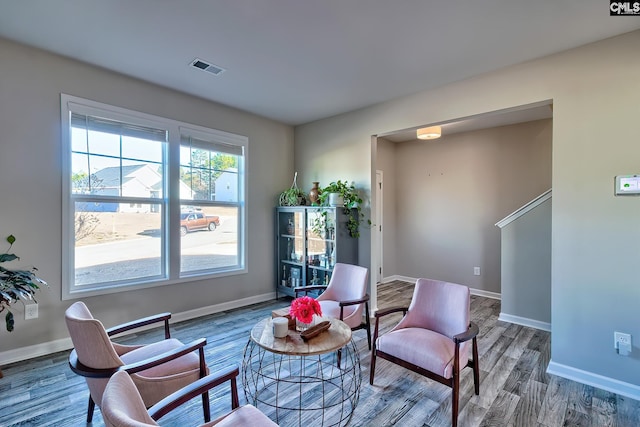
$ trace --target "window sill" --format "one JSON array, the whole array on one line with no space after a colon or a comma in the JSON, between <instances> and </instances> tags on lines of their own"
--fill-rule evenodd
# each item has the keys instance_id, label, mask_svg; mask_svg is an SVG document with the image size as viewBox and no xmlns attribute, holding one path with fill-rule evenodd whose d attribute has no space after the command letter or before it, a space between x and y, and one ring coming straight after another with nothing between
<instances>
[{"instance_id":1,"label":"window sill","mask_svg":"<svg viewBox=\"0 0 640 427\"><path fill-rule=\"evenodd\" d=\"M85 289L78 289L70 291L63 289L62 301L110 294L158 287L171 285L175 285L198 281L202 281L244 274L248 272L247 268L239 268L241 267L218 272L202 274L189 274L179 278L171 280L163 279L117 285L113 284L98 286L92 286Z\"/></svg>"}]
</instances>

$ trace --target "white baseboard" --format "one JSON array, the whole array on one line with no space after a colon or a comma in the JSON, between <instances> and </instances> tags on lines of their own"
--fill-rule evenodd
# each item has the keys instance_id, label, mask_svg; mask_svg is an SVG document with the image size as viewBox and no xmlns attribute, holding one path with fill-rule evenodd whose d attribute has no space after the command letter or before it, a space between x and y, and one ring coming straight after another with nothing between
<instances>
[{"instance_id":1,"label":"white baseboard","mask_svg":"<svg viewBox=\"0 0 640 427\"><path fill-rule=\"evenodd\" d=\"M73 346L70 338L66 338L0 352L0 366L71 349ZM238 308L266 301L275 299L275 291L269 293L255 296L209 306L178 313L172 313L171 324L188 320L207 315ZM137 332L157 327L157 325L150 325L145 327L136 329Z\"/></svg>"},{"instance_id":2,"label":"white baseboard","mask_svg":"<svg viewBox=\"0 0 640 427\"><path fill-rule=\"evenodd\" d=\"M552 359L548 365L546 372L549 374L554 375L595 387L640 401L640 386L596 374L554 362Z\"/></svg>"},{"instance_id":3,"label":"white baseboard","mask_svg":"<svg viewBox=\"0 0 640 427\"><path fill-rule=\"evenodd\" d=\"M500 300L501 300L501 294L499 293L492 292L479 289L471 288L470 287L470 291L471 295L474 295L493 299Z\"/></svg>"},{"instance_id":4,"label":"white baseboard","mask_svg":"<svg viewBox=\"0 0 640 427\"><path fill-rule=\"evenodd\" d=\"M508 314L500 313L498 320L501 321L512 323L529 327L549 332L551 332L551 324L549 323L536 320Z\"/></svg>"},{"instance_id":5,"label":"white baseboard","mask_svg":"<svg viewBox=\"0 0 640 427\"><path fill-rule=\"evenodd\" d=\"M494 299L501 300L501 294L493 292L472 288L470 288L470 294ZM415 284L418 278L413 278L405 276L393 275L394 276L389 276L382 279L380 283L388 283L394 281L402 281Z\"/></svg>"},{"instance_id":6,"label":"white baseboard","mask_svg":"<svg viewBox=\"0 0 640 427\"><path fill-rule=\"evenodd\" d=\"M269 300L273 300L277 297L275 292L270 292L270 293L249 297L224 303L217 304L183 312L174 314L172 312L172 322L179 322L196 318L211 314L243 307L254 304L264 302Z\"/></svg>"},{"instance_id":7,"label":"white baseboard","mask_svg":"<svg viewBox=\"0 0 640 427\"><path fill-rule=\"evenodd\" d=\"M70 338L65 338L63 339L55 340L24 347L9 350L0 353L0 367L4 365L54 353L71 349L73 346Z\"/></svg>"},{"instance_id":8,"label":"white baseboard","mask_svg":"<svg viewBox=\"0 0 640 427\"><path fill-rule=\"evenodd\" d=\"M398 275L391 275L393 276L384 277L381 281L380 283L388 283L394 281L403 281L411 283L415 283L417 279Z\"/></svg>"}]
</instances>

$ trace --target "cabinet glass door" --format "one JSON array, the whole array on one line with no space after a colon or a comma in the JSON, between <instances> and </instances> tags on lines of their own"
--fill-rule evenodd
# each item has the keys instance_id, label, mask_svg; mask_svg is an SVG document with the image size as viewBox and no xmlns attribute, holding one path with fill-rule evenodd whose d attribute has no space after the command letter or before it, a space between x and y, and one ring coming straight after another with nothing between
<instances>
[{"instance_id":1,"label":"cabinet glass door","mask_svg":"<svg viewBox=\"0 0 640 427\"><path fill-rule=\"evenodd\" d=\"M306 275L307 285L327 285L329 281L331 272L336 261L336 255L335 251L336 243L335 239L336 209L309 209L307 213L307 268Z\"/></svg>"},{"instance_id":2,"label":"cabinet glass door","mask_svg":"<svg viewBox=\"0 0 640 427\"><path fill-rule=\"evenodd\" d=\"M280 261L278 273L281 287L293 288L304 285L303 269L305 254L304 229L304 212L299 210L295 211L280 211L278 214L278 228L279 238L278 257Z\"/></svg>"}]
</instances>

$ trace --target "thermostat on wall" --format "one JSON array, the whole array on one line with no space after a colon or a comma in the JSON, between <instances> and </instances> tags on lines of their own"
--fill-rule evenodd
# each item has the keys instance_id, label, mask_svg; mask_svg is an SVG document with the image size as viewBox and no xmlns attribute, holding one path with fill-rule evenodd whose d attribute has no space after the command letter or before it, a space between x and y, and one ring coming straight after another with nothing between
<instances>
[{"instance_id":1,"label":"thermostat on wall","mask_svg":"<svg viewBox=\"0 0 640 427\"><path fill-rule=\"evenodd\" d=\"M623 175L615 177L615 195L640 195L640 175Z\"/></svg>"}]
</instances>

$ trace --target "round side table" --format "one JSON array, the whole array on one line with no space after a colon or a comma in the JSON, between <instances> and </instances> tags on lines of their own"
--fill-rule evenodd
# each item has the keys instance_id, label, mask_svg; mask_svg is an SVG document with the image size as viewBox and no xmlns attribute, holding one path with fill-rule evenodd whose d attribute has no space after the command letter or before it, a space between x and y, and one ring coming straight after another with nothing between
<instances>
[{"instance_id":1,"label":"round side table","mask_svg":"<svg viewBox=\"0 0 640 427\"><path fill-rule=\"evenodd\" d=\"M335 319L320 319L331 321L331 328L305 343L298 332L290 330L285 338L273 338L271 318L266 318L255 325L244 351L242 368L243 374L243 385L246 399L277 423L290 426L345 426L349 421L358 402L361 382L361 368L357 349L351 338L351 329L342 321Z\"/></svg>"}]
</instances>

